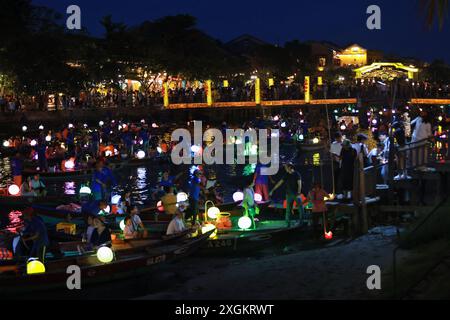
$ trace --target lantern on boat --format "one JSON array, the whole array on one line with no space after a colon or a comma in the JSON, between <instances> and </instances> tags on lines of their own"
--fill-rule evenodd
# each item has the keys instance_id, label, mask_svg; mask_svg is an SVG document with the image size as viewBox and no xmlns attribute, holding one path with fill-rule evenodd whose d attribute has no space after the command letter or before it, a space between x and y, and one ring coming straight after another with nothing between
<instances>
[{"instance_id":1,"label":"lantern on boat","mask_svg":"<svg viewBox=\"0 0 450 320\"><path fill-rule=\"evenodd\" d=\"M279 120L279 116L277 115L273 117L274 122L275 121L278 121Z\"/></svg>"},{"instance_id":2,"label":"lantern on boat","mask_svg":"<svg viewBox=\"0 0 450 320\"><path fill-rule=\"evenodd\" d=\"M161 154L162 152L162 148L158 146L157 148L156 148L158 153Z\"/></svg>"},{"instance_id":3,"label":"lantern on boat","mask_svg":"<svg viewBox=\"0 0 450 320\"><path fill-rule=\"evenodd\" d=\"M39 125L38 129L41 130L45 129L44 128L44 126L43 125Z\"/></svg>"},{"instance_id":4,"label":"lantern on boat","mask_svg":"<svg viewBox=\"0 0 450 320\"><path fill-rule=\"evenodd\" d=\"M45 268L44 264L35 258L30 258L28 262L27 263L27 274L36 274L45 273Z\"/></svg>"},{"instance_id":5,"label":"lantern on boat","mask_svg":"<svg viewBox=\"0 0 450 320\"><path fill-rule=\"evenodd\" d=\"M22 131L25 132L26 132L28 128L26 128L28 127L24 125L23 127L22 125Z\"/></svg>"},{"instance_id":6,"label":"lantern on boat","mask_svg":"<svg viewBox=\"0 0 450 320\"><path fill-rule=\"evenodd\" d=\"M145 152L143 150L139 150L137 153L137 157L138 159L142 159L145 158Z\"/></svg>"},{"instance_id":7,"label":"lantern on boat","mask_svg":"<svg viewBox=\"0 0 450 320\"><path fill-rule=\"evenodd\" d=\"M344 131L345 130L347 129L346 125L344 124L343 123L340 127L340 129Z\"/></svg>"},{"instance_id":8,"label":"lantern on boat","mask_svg":"<svg viewBox=\"0 0 450 320\"><path fill-rule=\"evenodd\" d=\"M125 219L122 219L119 224L120 229L123 231L125 228Z\"/></svg>"},{"instance_id":9,"label":"lantern on boat","mask_svg":"<svg viewBox=\"0 0 450 320\"><path fill-rule=\"evenodd\" d=\"M30 145L34 147L35 146L37 145L37 142L34 138L32 141L31 139Z\"/></svg>"},{"instance_id":10,"label":"lantern on boat","mask_svg":"<svg viewBox=\"0 0 450 320\"><path fill-rule=\"evenodd\" d=\"M245 230L250 228L252 224L252 219L246 216L242 216L244 217L239 218L238 223L239 228Z\"/></svg>"},{"instance_id":11,"label":"lantern on boat","mask_svg":"<svg viewBox=\"0 0 450 320\"><path fill-rule=\"evenodd\" d=\"M99 126L103 126L104 124L104 122L103 121L99 121Z\"/></svg>"},{"instance_id":12,"label":"lantern on boat","mask_svg":"<svg viewBox=\"0 0 450 320\"><path fill-rule=\"evenodd\" d=\"M10 146L10 144L8 140L6 140L3 142L3 146L6 148Z\"/></svg>"},{"instance_id":13,"label":"lantern on boat","mask_svg":"<svg viewBox=\"0 0 450 320\"><path fill-rule=\"evenodd\" d=\"M255 193L254 196L254 201L258 202L262 202L263 201L262 196L261 194L257 193Z\"/></svg>"},{"instance_id":14,"label":"lantern on boat","mask_svg":"<svg viewBox=\"0 0 450 320\"><path fill-rule=\"evenodd\" d=\"M158 128L158 125L156 123L152 123L152 128Z\"/></svg>"},{"instance_id":15,"label":"lantern on boat","mask_svg":"<svg viewBox=\"0 0 450 320\"><path fill-rule=\"evenodd\" d=\"M282 122L281 125L282 128L285 128L286 126L286 122Z\"/></svg>"},{"instance_id":16,"label":"lantern on boat","mask_svg":"<svg viewBox=\"0 0 450 320\"><path fill-rule=\"evenodd\" d=\"M46 142L50 142L51 140L51 135L50 134L45 137Z\"/></svg>"},{"instance_id":17,"label":"lantern on boat","mask_svg":"<svg viewBox=\"0 0 450 320\"><path fill-rule=\"evenodd\" d=\"M217 227L216 229L215 225L208 223L209 224L205 224L202 228L202 234L204 234L212 230L214 230L209 237L210 238L214 238L217 234Z\"/></svg>"},{"instance_id":18,"label":"lantern on boat","mask_svg":"<svg viewBox=\"0 0 450 320\"><path fill-rule=\"evenodd\" d=\"M188 195L184 192L179 192L179 194L178 192L176 196L177 198L177 202L184 202L188 200Z\"/></svg>"},{"instance_id":19,"label":"lantern on boat","mask_svg":"<svg viewBox=\"0 0 450 320\"><path fill-rule=\"evenodd\" d=\"M116 195L112 196L111 200L111 204L113 205L117 205L119 202L121 198L121 196L119 195Z\"/></svg>"},{"instance_id":20,"label":"lantern on boat","mask_svg":"<svg viewBox=\"0 0 450 320\"><path fill-rule=\"evenodd\" d=\"M235 202L242 201L244 197L243 193L244 192L238 191L234 193L232 197L233 197L233 201Z\"/></svg>"},{"instance_id":21,"label":"lantern on boat","mask_svg":"<svg viewBox=\"0 0 450 320\"><path fill-rule=\"evenodd\" d=\"M66 160L64 164L65 169L69 170L73 170L75 166L74 160L72 158L67 160Z\"/></svg>"},{"instance_id":22,"label":"lantern on boat","mask_svg":"<svg viewBox=\"0 0 450 320\"><path fill-rule=\"evenodd\" d=\"M83 127L86 129L88 126L86 123L82 125L84 126Z\"/></svg>"},{"instance_id":23,"label":"lantern on boat","mask_svg":"<svg viewBox=\"0 0 450 320\"><path fill-rule=\"evenodd\" d=\"M318 144L319 142L319 140L316 136L313 140L313 144Z\"/></svg>"},{"instance_id":24,"label":"lantern on boat","mask_svg":"<svg viewBox=\"0 0 450 320\"><path fill-rule=\"evenodd\" d=\"M300 141L304 140L304 135L302 134L299 135L299 139Z\"/></svg>"},{"instance_id":25,"label":"lantern on boat","mask_svg":"<svg viewBox=\"0 0 450 320\"><path fill-rule=\"evenodd\" d=\"M207 210L207 214L209 218L214 220L214 219L218 218L217 217L220 213L220 209L214 206L215 207L211 207Z\"/></svg>"},{"instance_id":26,"label":"lantern on boat","mask_svg":"<svg viewBox=\"0 0 450 320\"><path fill-rule=\"evenodd\" d=\"M87 186L83 186L82 188L81 186L79 193L82 194L91 194L91 189Z\"/></svg>"},{"instance_id":27,"label":"lantern on boat","mask_svg":"<svg viewBox=\"0 0 450 320\"><path fill-rule=\"evenodd\" d=\"M332 231L328 231L330 232L326 232L325 231L324 236L326 240L331 240L333 238L333 234Z\"/></svg>"},{"instance_id":28,"label":"lantern on boat","mask_svg":"<svg viewBox=\"0 0 450 320\"><path fill-rule=\"evenodd\" d=\"M145 119L141 119L141 121L139 121L143 124L145 124Z\"/></svg>"},{"instance_id":29,"label":"lantern on boat","mask_svg":"<svg viewBox=\"0 0 450 320\"><path fill-rule=\"evenodd\" d=\"M17 185L13 184L8 187L8 191L10 195L16 196L20 193L20 189Z\"/></svg>"},{"instance_id":30,"label":"lantern on boat","mask_svg":"<svg viewBox=\"0 0 450 320\"><path fill-rule=\"evenodd\" d=\"M111 263L114 257L113 250L112 252L111 248L104 246L105 247L100 247L97 251L97 257L100 262L105 263Z\"/></svg>"},{"instance_id":31,"label":"lantern on boat","mask_svg":"<svg viewBox=\"0 0 450 320\"><path fill-rule=\"evenodd\" d=\"M75 126L73 124L69 123L68 126L69 129L73 128Z\"/></svg>"},{"instance_id":32,"label":"lantern on boat","mask_svg":"<svg viewBox=\"0 0 450 320\"><path fill-rule=\"evenodd\" d=\"M164 208L162 204L162 201L158 201L157 204L157 210L161 212L165 211L164 210Z\"/></svg>"}]
</instances>

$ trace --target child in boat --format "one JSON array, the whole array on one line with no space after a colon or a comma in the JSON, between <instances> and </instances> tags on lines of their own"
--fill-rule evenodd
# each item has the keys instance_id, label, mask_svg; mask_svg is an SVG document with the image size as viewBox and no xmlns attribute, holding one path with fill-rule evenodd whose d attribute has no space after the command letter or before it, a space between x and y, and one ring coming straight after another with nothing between
<instances>
[{"instance_id":1,"label":"child in boat","mask_svg":"<svg viewBox=\"0 0 450 320\"><path fill-rule=\"evenodd\" d=\"M137 231L134 230L132 220L130 216L127 216L125 219L125 226L123 232L125 240L126 239L134 239L138 238L139 235Z\"/></svg>"},{"instance_id":2,"label":"child in boat","mask_svg":"<svg viewBox=\"0 0 450 320\"><path fill-rule=\"evenodd\" d=\"M39 174L35 174L33 178L30 183L31 185L31 189L35 192L37 196L45 196L47 192L46 193L46 189L45 185L40 178Z\"/></svg>"},{"instance_id":3,"label":"child in boat","mask_svg":"<svg viewBox=\"0 0 450 320\"><path fill-rule=\"evenodd\" d=\"M139 212L138 208L135 206L130 209L128 213L128 214L131 220L131 224L133 232L137 232L139 237L147 237L148 233L142 221L139 216Z\"/></svg>"},{"instance_id":4,"label":"child in boat","mask_svg":"<svg viewBox=\"0 0 450 320\"><path fill-rule=\"evenodd\" d=\"M22 184L20 188L20 194L25 197L33 197L37 196L36 192L32 190L31 183L31 177L28 177Z\"/></svg>"},{"instance_id":5,"label":"child in boat","mask_svg":"<svg viewBox=\"0 0 450 320\"><path fill-rule=\"evenodd\" d=\"M91 243L91 241L92 235L95 229L94 222L93 224L94 218L96 216L90 215L88 215L86 219L86 222L87 226L86 231L83 235L83 241L88 242L86 243Z\"/></svg>"}]
</instances>

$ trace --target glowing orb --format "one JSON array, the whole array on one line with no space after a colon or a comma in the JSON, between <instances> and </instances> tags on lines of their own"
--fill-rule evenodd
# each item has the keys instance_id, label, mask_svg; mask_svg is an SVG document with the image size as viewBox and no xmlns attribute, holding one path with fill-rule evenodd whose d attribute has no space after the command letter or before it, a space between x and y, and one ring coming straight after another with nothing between
<instances>
[{"instance_id":1,"label":"glowing orb","mask_svg":"<svg viewBox=\"0 0 450 320\"><path fill-rule=\"evenodd\" d=\"M112 151L108 150L106 151L105 152L105 156L108 157L112 156L113 155Z\"/></svg>"},{"instance_id":2,"label":"glowing orb","mask_svg":"<svg viewBox=\"0 0 450 320\"><path fill-rule=\"evenodd\" d=\"M82 188L81 186L79 193L82 194L91 194L91 189L87 186L83 186Z\"/></svg>"},{"instance_id":3,"label":"glowing orb","mask_svg":"<svg viewBox=\"0 0 450 320\"><path fill-rule=\"evenodd\" d=\"M443 119L442 115L441 117L440 115L438 118L438 121L442 121Z\"/></svg>"},{"instance_id":4,"label":"glowing orb","mask_svg":"<svg viewBox=\"0 0 450 320\"><path fill-rule=\"evenodd\" d=\"M71 159L67 160L66 160L64 165L65 169L72 170L70 169L74 169L75 165L74 161Z\"/></svg>"},{"instance_id":5,"label":"glowing orb","mask_svg":"<svg viewBox=\"0 0 450 320\"><path fill-rule=\"evenodd\" d=\"M113 205L117 205L119 202L121 198L121 196L119 195L116 195L112 196L111 200L111 204Z\"/></svg>"},{"instance_id":6,"label":"glowing orb","mask_svg":"<svg viewBox=\"0 0 450 320\"><path fill-rule=\"evenodd\" d=\"M157 152L161 154L162 152L162 148L158 146L156 149L157 149Z\"/></svg>"},{"instance_id":7,"label":"glowing orb","mask_svg":"<svg viewBox=\"0 0 450 320\"><path fill-rule=\"evenodd\" d=\"M220 209L216 207L210 207L207 212L208 217L211 219L216 219L217 217L220 213Z\"/></svg>"},{"instance_id":8,"label":"glowing orb","mask_svg":"<svg viewBox=\"0 0 450 320\"><path fill-rule=\"evenodd\" d=\"M9 194L15 196L19 194L20 193L20 189L17 185L13 184L8 187L8 190Z\"/></svg>"},{"instance_id":9,"label":"glowing orb","mask_svg":"<svg viewBox=\"0 0 450 320\"><path fill-rule=\"evenodd\" d=\"M9 141L5 140L3 143L3 146L7 148L7 147L11 146L10 145Z\"/></svg>"},{"instance_id":10,"label":"glowing orb","mask_svg":"<svg viewBox=\"0 0 450 320\"><path fill-rule=\"evenodd\" d=\"M43 263L38 260L32 260L27 263L27 274L36 274L45 273L45 267Z\"/></svg>"},{"instance_id":11,"label":"glowing orb","mask_svg":"<svg viewBox=\"0 0 450 320\"><path fill-rule=\"evenodd\" d=\"M250 228L252 224L252 220L248 217L246 216L242 216L244 217L239 218L238 223L238 225L240 229L248 229Z\"/></svg>"},{"instance_id":12,"label":"glowing orb","mask_svg":"<svg viewBox=\"0 0 450 320\"><path fill-rule=\"evenodd\" d=\"M152 123L152 128L158 128L158 125L156 123Z\"/></svg>"},{"instance_id":13,"label":"glowing orb","mask_svg":"<svg viewBox=\"0 0 450 320\"><path fill-rule=\"evenodd\" d=\"M176 195L177 199L177 202L183 202L188 200L188 195L184 192L180 192Z\"/></svg>"},{"instance_id":14,"label":"glowing orb","mask_svg":"<svg viewBox=\"0 0 450 320\"><path fill-rule=\"evenodd\" d=\"M68 126L69 129L73 128L75 126L73 124L69 123Z\"/></svg>"},{"instance_id":15,"label":"glowing orb","mask_svg":"<svg viewBox=\"0 0 450 320\"><path fill-rule=\"evenodd\" d=\"M142 159L145 158L145 152L143 150L139 150L137 153L137 157L138 159Z\"/></svg>"},{"instance_id":16,"label":"glowing orb","mask_svg":"<svg viewBox=\"0 0 450 320\"><path fill-rule=\"evenodd\" d=\"M215 226L216 225L211 224L207 223L209 224L205 224L202 228L202 234L204 234L212 230L216 230L214 232L213 231L209 237L210 238L214 238L217 234L217 230Z\"/></svg>"},{"instance_id":17,"label":"glowing orb","mask_svg":"<svg viewBox=\"0 0 450 320\"><path fill-rule=\"evenodd\" d=\"M104 124L104 122L103 121L99 121L99 126L103 126Z\"/></svg>"},{"instance_id":18,"label":"glowing orb","mask_svg":"<svg viewBox=\"0 0 450 320\"><path fill-rule=\"evenodd\" d=\"M162 201L158 201L157 204L157 210L161 212L165 211L164 210L164 208L162 204Z\"/></svg>"},{"instance_id":19,"label":"glowing orb","mask_svg":"<svg viewBox=\"0 0 450 320\"><path fill-rule=\"evenodd\" d=\"M43 125L39 125L38 129L41 130L45 129L44 128L44 126Z\"/></svg>"},{"instance_id":20,"label":"glowing orb","mask_svg":"<svg viewBox=\"0 0 450 320\"><path fill-rule=\"evenodd\" d=\"M114 256L113 251L108 247L100 247L97 251L97 257L100 262L105 263L109 263L113 260Z\"/></svg>"},{"instance_id":21,"label":"glowing orb","mask_svg":"<svg viewBox=\"0 0 450 320\"><path fill-rule=\"evenodd\" d=\"M330 240L333 238L333 234L332 231L328 231L330 232L325 232L324 235L325 239Z\"/></svg>"},{"instance_id":22,"label":"glowing orb","mask_svg":"<svg viewBox=\"0 0 450 320\"><path fill-rule=\"evenodd\" d=\"M255 193L254 196L254 201L259 202L260 202L264 199L262 199L262 195L258 193Z\"/></svg>"},{"instance_id":23,"label":"glowing orb","mask_svg":"<svg viewBox=\"0 0 450 320\"><path fill-rule=\"evenodd\" d=\"M32 141L31 139L30 145L32 146L36 146L37 145L37 141L33 139Z\"/></svg>"},{"instance_id":24,"label":"glowing orb","mask_svg":"<svg viewBox=\"0 0 450 320\"><path fill-rule=\"evenodd\" d=\"M318 144L319 142L319 140L316 136L313 140L314 145L315 144Z\"/></svg>"},{"instance_id":25,"label":"glowing orb","mask_svg":"<svg viewBox=\"0 0 450 320\"><path fill-rule=\"evenodd\" d=\"M302 134L300 134L299 137L300 140L304 140L304 135Z\"/></svg>"},{"instance_id":26,"label":"glowing orb","mask_svg":"<svg viewBox=\"0 0 450 320\"><path fill-rule=\"evenodd\" d=\"M83 127L86 128L89 126L85 123L84 125L83 123Z\"/></svg>"},{"instance_id":27,"label":"glowing orb","mask_svg":"<svg viewBox=\"0 0 450 320\"><path fill-rule=\"evenodd\" d=\"M22 126L22 130L23 132L27 131L28 127L27 129L27 126Z\"/></svg>"},{"instance_id":28,"label":"glowing orb","mask_svg":"<svg viewBox=\"0 0 450 320\"><path fill-rule=\"evenodd\" d=\"M286 127L286 123L284 122L282 122L281 125L281 127L285 128Z\"/></svg>"},{"instance_id":29,"label":"glowing orb","mask_svg":"<svg viewBox=\"0 0 450 320\"><path fill-rule=\"evenodd\" d=\"M119 225L121 230L123 231L125 228L125 219L124 219L120 221Z\"/></svg>"},{"instance_id":30,"label":"glowing orb","mask_svg":"<svg viewBox=\"0 0 450 320\"><path fill-rule=\"evenodd\" d=\"M233 201L235 202L242 201L244 197L243 193L244 192L238 191L234 193L232 197L233 197Z\"/></svg>"},{"instance_id":31,"label":"glowing orb","mask_svg":"<svg viewBox=\"0 0 450 320\"><path fill-rule=\"evenodd\" d=\"M347 126L346 128L346 124L345 126L344 124L340 126L341 131L342 130L346 130Z\"/></svg>"},{"instance_id":32,"label":"glowing orb","mask_svg":"<svg viewBox=\"0 0 450 320\"><path fill-rule=\"evenodd\" d=\"M145 119L142 119L140 122L143 124L145 124Z\"/></svg>"},{"instance_id":33,"label":"glowing orb","mask_svg":"<svg viewBox=\"0 0 450 320\"><path fill-rule=\"evenodd\" d=\"M373 125L376 125L377 123L377 119L373 119L372 122Z\"/></svg>"},{"instance_id":34,"label":"glowing orb","mask_svg":"<svg viewBox=\"0 0 450 320\"><path fill-rule=\"evenodd\" d=\"M45 138L46 142L50 142L52 138L51 135L47 135Z\"/></svg>"},{"instance_id":35,"label":"glowing orb","mask_svg":"<svg viewBox=\"0 0 450 320\"><path fill-rule=\"evenodd\" d=\"M278 117L277 115L273 117L274 122L275 121L278 121L279 119L279 115Z\"/></svg>"}]
</instances>

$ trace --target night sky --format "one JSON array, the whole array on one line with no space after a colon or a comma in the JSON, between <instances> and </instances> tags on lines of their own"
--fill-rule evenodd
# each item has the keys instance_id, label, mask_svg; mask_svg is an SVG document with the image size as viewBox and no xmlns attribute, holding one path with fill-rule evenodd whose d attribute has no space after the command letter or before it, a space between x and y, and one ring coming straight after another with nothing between
<instances>
[{"instance_id":1,"label":"night sky","mask_svg":"<svg viewBox=\"0 0 450 320\"><path fill-rule=\"evenodd\" d=\"M292 0L278 0L274 1L264 0L226 0L222 1L206 0L174 0L170 1L142 0L125 1L109 0L33 0L33 4L49 6L64 14L68 5L77 4L82 8L82 23L93 35L102 36L103 30L98 22L103 15L112 14L114 21L123 22L129 25L134 25L146 20L153 20L164 16L187 13L197 17L199 29L225 42L243 34L250 34L268 42L281 45L290 40L297 39L301 41L312 40L327 40L343 46L348 44L357 43L368 49L382 50L387 54L395 54L420 58L429 61L436 59L443 59L450 64L450 17L441 32L436 26L431 31L425 27L424 18L417 0L312 0L308 1ZM372 4L380 5L382 14L382 30L371 31L366 28L366 8Z\"/></svg>"}]
</instances>

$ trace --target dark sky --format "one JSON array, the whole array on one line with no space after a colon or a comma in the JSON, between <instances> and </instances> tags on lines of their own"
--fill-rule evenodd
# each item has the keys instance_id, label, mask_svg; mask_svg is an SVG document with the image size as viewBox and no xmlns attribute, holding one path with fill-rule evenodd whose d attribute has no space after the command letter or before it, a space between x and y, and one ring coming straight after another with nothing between
<instances>
[{"instance_id":1,"label":"dark sky","mask_svg":"<svg viewBox=\"0 0 450 320\"><path fill-rule=\"evenodd\" d=\"M443 59L450 63L450 18L441 32L436 27L429 31L424 25L424 15L418 4L419 0L304 0L202 0L128 0L32 0L35 5L46 5L64 14L68 5L77 4L82 8L82 25L88 28L92 34L100 36L103 31L98 22L103 15L112 14L114 21L123 22L129 25L134 25L146 20L152 20L168 15L187 13L198 18L198 27L212 36L223 41L228 41L246 32L274 44L282 44L286 41L296 39L303 41L310 40L327 40L342 45L357 43L369 49L378 49L388 53L417 57L429 61L438 58ZM371 31L366 28L366 8L373 3L381 7L382 30Z\"/></svg>"}]
</instances>

